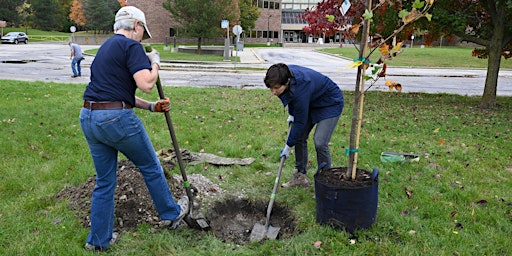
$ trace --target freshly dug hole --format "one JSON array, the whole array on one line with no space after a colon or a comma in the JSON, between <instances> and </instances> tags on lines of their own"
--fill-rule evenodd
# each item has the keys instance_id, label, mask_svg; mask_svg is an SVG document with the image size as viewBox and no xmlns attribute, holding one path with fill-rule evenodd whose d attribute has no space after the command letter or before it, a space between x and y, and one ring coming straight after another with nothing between
<instances>
[{"instance_id":1,"label":"freshly dug hole","mask_svg":"<svg viewBox=\"0 0 512 256\"><path fill-rule=\"evenodd\" d=\"M229 198L225 200L216 202L207 212L207 218L210 222L212 230L217 238L224 242L242 245L249 242L250 235L253 228L256 223L265 224L268 202L260 201L250 201L249 199L233 198ZM277 239L286 239L295 234L296 221L291 215L291 211L286 207L281 206L277 201L273 206L270 221L271 226L280 228Z\"/></svg>"}]
</instances>

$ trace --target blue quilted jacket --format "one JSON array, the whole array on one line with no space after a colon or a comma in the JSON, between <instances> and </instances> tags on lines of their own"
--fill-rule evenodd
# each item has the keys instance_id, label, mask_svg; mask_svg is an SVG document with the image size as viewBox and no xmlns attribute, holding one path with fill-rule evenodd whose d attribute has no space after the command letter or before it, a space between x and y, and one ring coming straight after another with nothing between
<instances>
[{"instance_id":1,"label":"blue quilted jacket","mask_svg":"<svg viewBox=\"0 0 512 256\"><path fill-rule=\"evenodd\" d=\"M286 91L282 93L279 97L285 107L288 106L288 111L290 115L294 116L294 123L292 127L286 144L291 147L295 146L299 138L304 131L306 123L309 116L314 124L323 120L335 117L341 115L344 104L344 96L339 86L328 77L316 71L305 67L294 65L288 65L292 75L289 87Z\"/></svg>"}]
</instances>

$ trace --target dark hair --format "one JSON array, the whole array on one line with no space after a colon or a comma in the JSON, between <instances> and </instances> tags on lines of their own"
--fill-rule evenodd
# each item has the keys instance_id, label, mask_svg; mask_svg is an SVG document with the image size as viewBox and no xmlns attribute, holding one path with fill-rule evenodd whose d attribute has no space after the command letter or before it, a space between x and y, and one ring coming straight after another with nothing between
<instances>
[{"instance_id":1,"label":"dark hair","mask_svg":"<svg viewBox=\"0 0 512 256\"><path fill-rule=\"evenodd\" d=\"M292 76L290 71L287 65L283 63L276 63L278 64L273 64L267 71L266 75L264 79L264 82L267 88L269 88L274 85L277 84L285 85Z\"/></svg>"}]
</instances>

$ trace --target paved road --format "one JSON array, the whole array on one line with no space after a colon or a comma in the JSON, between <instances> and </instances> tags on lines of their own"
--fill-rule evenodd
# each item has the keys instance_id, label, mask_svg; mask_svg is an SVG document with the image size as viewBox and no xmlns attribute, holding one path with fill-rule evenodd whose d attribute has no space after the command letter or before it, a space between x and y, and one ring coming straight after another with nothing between
<instances>
[{"instance_id":1,"label":"paved road","mask_svg":"<svg viewBox=\"0 0 512 256\"><path fill-rule=\"evenodd\" d=\"M354 90L356 70L345 67L350 61L325 54L315 52L310 48L247 48L242 52L234 53L241 58L241 63L233 63L229 62L212 64L190 63L163 63L160 74L163 85L211 87L224 86L239 88L264 88L263 80L266 68L275 63L283 62L289 64L297 64L309 67L324 73L332 78L344 90ZM86 84L88 82L89 70L93 57L88 55L82 63L83 74L82 78L71 78L69 51L67 44L40 44L30 43L26 45L12 45L0 44L0 77L6 79ZM403 92L444 93L481 96L485 82L486 69L433 69L388 67L387 78L403 84ZM512 96L512 70L502 70L499 78L497 95L502 96ZM375 90L389 90L381 79L370 89ZM84 45L83 50L99 47ZM233 67L245 67L251 69L241 69L233 70Z\"/></svg>"}]
</instances>

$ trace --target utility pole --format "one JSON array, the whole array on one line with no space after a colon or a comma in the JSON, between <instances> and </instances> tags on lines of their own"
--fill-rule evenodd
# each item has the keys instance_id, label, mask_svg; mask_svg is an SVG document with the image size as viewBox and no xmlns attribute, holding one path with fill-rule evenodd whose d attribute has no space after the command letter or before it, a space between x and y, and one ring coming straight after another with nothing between
<instances>
[{"instance_id":1,"label":"utility pole","mask_svg":"<svg viewBox=\"0 0 512 256\"><path fill-rule=\"evenodd\" d=\"M270 46L270 24L269 26L270 22L270 17L271 19L272 15L269 15L267 21L268 21L267 24L267 46Z\"/></svg>"}]
</instances>

